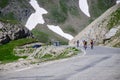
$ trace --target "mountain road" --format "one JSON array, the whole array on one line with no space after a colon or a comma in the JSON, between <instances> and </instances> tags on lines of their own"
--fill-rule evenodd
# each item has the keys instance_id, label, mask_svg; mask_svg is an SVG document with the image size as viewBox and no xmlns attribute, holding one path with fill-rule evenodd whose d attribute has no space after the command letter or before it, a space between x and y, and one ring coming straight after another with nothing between
<instances>
[{"instance_id":1,"label":"mountain road","mask_svg":"<svg viewBox=\"0 0 120 80\"><path fill-rule=\"evenodd\" d=\"M73 57L60 60L52 61L45 63L41 63L38 65L34 67L27 69L10 73L2 74L0 74L0 80L120 80L120 48L111 48L99 46L97 46L92 50L89 48L88 47L86 51L84 51L84 54L79 54ZM83 48L82 47L78 47L81 48L83 51Z\"/></svg>"}]
</instances>

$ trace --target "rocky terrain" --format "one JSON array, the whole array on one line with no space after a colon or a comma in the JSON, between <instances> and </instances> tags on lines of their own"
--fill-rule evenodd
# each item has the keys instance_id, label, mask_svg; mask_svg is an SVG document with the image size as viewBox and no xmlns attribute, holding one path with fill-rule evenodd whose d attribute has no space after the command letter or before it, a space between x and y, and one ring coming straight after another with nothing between
<instances>
[{"instance_id":1,"label":"rocky terrain","mask_svg":"<svg viewBox=\"0 0 120 80\"><path fill-rule=\"evenodd\" d=\"M19 39L28 37L32 37L32 33L26 28L25 28L24 24L25 24L28 18L31 14L32 12L33 14L34 10L29 3L29 0L10 0L12 1L8 0L3 0L5 1L0 1L0 44L4 44L10 42L8 41Z\"/></svg>"},{"instance_id":2,"label":"rocky terrain","mask_svg":"<svg viewBox=\"0 0 120 80\"><path fill-rule=\"evenodd\" d=\"M70 41L70 45L75 45L75 43L77 40L81 40L79 41L85 40L89 41L90 39L94 39L94 40L96 44L100 44L114 47L117 46L115 47L119 47L120 45L119 46L120 40L119 41L120 37L120 4L118 4L109 9L103 14L89 25L82 31L72 40Z\"/></svg>"},{"instance_id":3,"label":"rocky terrain","mask_svg":"<svg viewBox=\"0 0 120 80\"><path fill-rule=\"evenodd\" d=\"M0 1L0 21L2 18L3 22L5 19L5 21L11 19L9 20L13 19L16 21L17 21L23 24L24 26L28 18L31 14L32 12L33 14L34 10L30 4L29 5L29 0L3 0L5 1ZM7 21L9 22L11 21ZM12 18L13 17L15 18Z\"/></svg>"},{"instance_id":4,"label":"rocky terrain","mask_svg":"<svg viewBox=\"0 0 120 80\"><path fill-rule=\"evenodd\" d=\"M22 25L20 24L13 24L5 22L5 23L0 21L0 44L4 44L10 42L8 41L19 39L28 37L32 37L32 33L26 28Z\"/></svg>"},{"instance_id":5,"label":"rocky terrain","mask_svg":"<svg viewBox=\"0 0 120 80\"><path fill-rule=\"evenodd\" d=\"M75 47L61 46L55 47L57 46L45 46L38 48L33 48L29 47L32 45L26 45L24 46L18 47L14 49L14 54L18 56L26 56L24 55L28 56L25 58L27 59L21 58L17 61L10 63L4 64L0 64L0 73L5 71L6 72L15 71L23 69L33 67L31 66L39 65L41 61L42 62L52 60L56 60L69 57L77 54L81 52L76 48Z\"/></svg>"},{"instance_id":6,"label":"rocky terrain","mask_svg":"<svg viewBox=\"0 0 120 80\"><path fill-rule=\"evenodd\" d=\"M78 49L74 47L64 46L44 46L37 48L32 48L32 46L24 46L22 47L16 47L14 50L14 54L17 56L27 56L27 59L39 59L40 61L43 60L44 62L44 59L49 60L49 59L53 59L57 57L59 58L59 57L63 58L61 57L66 57L71 56L78 53L80 51Z\"/></svg>"}]
</instances>

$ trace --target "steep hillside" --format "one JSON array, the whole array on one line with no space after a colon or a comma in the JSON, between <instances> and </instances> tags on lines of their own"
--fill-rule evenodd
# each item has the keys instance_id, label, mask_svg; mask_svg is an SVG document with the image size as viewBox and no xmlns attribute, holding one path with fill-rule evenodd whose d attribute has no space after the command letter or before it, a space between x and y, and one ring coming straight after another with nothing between
<instances>
[{"instance_id":1,"label":"steep hillside","mask_svg":"<svg viewBox=\"0 0 120 80\"><path fill-rule=\"evenodd\" d=\"M103 1L97 0L98 1L94 0L88 0L90 11L90 12L92 16L90 17L88 17L80 10L79 5L79 0L37 0L41 7L42 7L46 10L49 11L47 12L49 13L44 15L44 19L46 23L44 24L53 25L57 25L61 27L63 31L72 35L75 36L81 31L90 23L99 16L105 11L109 8L115 4L116 0L113 1L108 4L110 5L103 6L101 5L107 4L110 0ZM96 14L98 11L99 15L98 13L96 17L96 15L95 12ZM97 9L92 9L95 7ZM100 3L99 7L98 4L98 3ZM94 7L92 6L95 5ZM47 33L46 31L45 33ZM102 7L104 8L101 8Z\"/></svg>"},{"instance_id":2,"label":"steep hillside","mask_svg":"<svg viewBox=\"0 0 120 80\"><path fill-rule=\"evenodd\" d=\"M4 21L8 20L6 21L11 22L10 20L14 20L15 24L17 22L21 22L24 26L28 18L31 14L32 12L33 14L34 10L30 4L29 5L29 0L0 0L0 20Z\"/></svg>"},{"instance_id":3,"label":"steep hillside","mask_svg":"<svg viewBox=\"0 0 120 80\"><path fill-rule=\"evenodd\" d=\"M49 31L48 27L45 25L40 24L42 25L38 24L36 27L36 28L33 29L32 32L37 39L41 42L47 43L53 41L51 42L56 41L60 41L62 45L63 44L68 44L67 41L68 40L62 37L57 34L56 34L50 30Z\"/></svg>"},{"instance_id":4,"label":"steep hillside","mask_svg":"<svg viewBox=\"0 0 120 80\"><path fill-rule=\"evenodd\" d=\"M96 44L100 44L110 46L114 46L119 47L120 45L120 39L119 41L120 37L120 33L119 35L120 31L120 4L118 4L109 9L102 15L89 25L81 32L72 40L70 41L70 45L75 45L75 41L78 40L82 40L80 41L84 40L88 40L89 41L90 39L94 39L94 40Z\"/></svg>"},{"instance_id":5,"label":"steep hillside","mask_svg":"<svg viewBox=\"0 0 120 80\"><path fill-rule=\"evenodd\" d=\"M41 0L38 0L38 1L40 5L41 6L48 11L48 14L44 15L45 22L48 24L53 25L59 25L62 29L63 31L71 34L74 36L86 26L87 23L88 25L88 22L89 18L84 14L80 11L79 4L78 5L79 1L78 3L79 0L73 0L75 1L71 0L43 0L45 1ZM72 31L74 32L71 32Z\"/></svg>"},{"instance_id":6,"label":"steep hillside","mask_svg":"<svg viewBox=\"0 0 120 80\"><path fill-rule=\"evenodd\" d=\"M116 0L88 0L89 10L92 20L93 20L98 17L104 12L111 7L116 4Z\"/></svg>"},{"instance_id":7,"label":"steep hillside","mask_svg":"<svg viewBox=\"0 0 120 80\"><path fill-rule=\"evenodd\" d=\"M49 13L44 15L45 24L52 25L57 25L61 27L63 31L70 34L74 36L76 35L82 30L92 21L102 13L110 7L115 4L116 0L113 1L109 0L101 1L101 3L100 2L100 0L88 0L89 8L90 8L90 12L92 16L93 17L88 17L80 10L79 5L79 0L37 0L41 7L42 7L48 11L48 12ZM5 22L12 24L16 24L20 23L24 25L31 14L32 13L34 13L34 9L33 8L29 3L30 0L3 0L5 1L0 1L0 21ZM47 35L51 34L56 36L52 37L52 38L56 40L56 39L59 40L63 39L60 35L59 38L58 38L54 32L47 33L48 30L45 30L44 28L44 33L46 33ZM40 29L37 28L37 31L38 33L35 33L35 35L39 33L40 33L42 29L41 29L42 27L38 28ZM109 5L103 6L104 8L99 7L101 6L108 3L110 1ZM43 38L39 36L35 36L38 38L38 37L42 39ZM99 12L99 14L95 15L96 12ZM99 2L100 4L101 5L97 6L97 5ZM67 40L65 39L66 40L61 40L66 42ZM49 39L50 39L51 36L48 36ZM96 5L93 7L94 3ZM96 9L93 8L96 7ZM39 25L40 26L43 24ZM36 30L35 28L34 30ZM97 4L96 3L97 1ZM34 32L33 33L34 35Z\"/></svg>"},{"instance_id":8,"label":"steep hillside","mask_svg":"<svg viewBox=\"0 0 120 80\"><path fill-rule=\"evenodd\" d=\"M87 26L91 21L91 19L93 20L97 17L99 16L109 8L114 5L115 5L116 1L117 0L104 0L106 1L102 0L88 0L89 7L90 9L89 11L91 15L91 17L89 18L84 14L83 13L80 9L79 6L79 0L73 0L75 1L71 0L43 0L45 1L41 0L38 0L39 4L48 11L48 14L43 16L45 17L44 18L47 24L50 24L59 25L64 31L65 32L72 34L74 36ZM95 14L98 13L100 14ZM104 5L106 6L103 6ZM94 9L95 8L97 9ZM71 32L72 31L74 32Z\"/></svg>"}]
</instances>

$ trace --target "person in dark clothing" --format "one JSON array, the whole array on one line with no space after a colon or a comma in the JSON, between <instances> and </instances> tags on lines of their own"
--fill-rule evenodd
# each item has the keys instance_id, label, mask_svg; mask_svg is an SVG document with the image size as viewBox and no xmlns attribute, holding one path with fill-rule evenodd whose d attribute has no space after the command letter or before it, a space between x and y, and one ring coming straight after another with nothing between
<instances>
[{"instance_id":1,"label":"person in dark clothing","mask_svg":"<svg viewBox=\"0 0 120 80\"><path fill-rule=\"evenodd\" d=\"M93 40L90 41L91 49L93 49Z\"/></svg>"},{"instance_id":2,"label":"person in dark clothing","mask_svg":"<svg viewBox=\"0 0 120 80\"><path fill-rule=\"evenodd\" d=\"M79 47L79 40L77 40L77 47Z\"/></svg>"},{"instance_id":3,"label":"person in dark clothing","mask_svg":"<svg viewBox=\"0 0 120 80\"><path fill-rule=\"evenodd\" d=\"M87 41L84 40L83 43L85 51L87 48Z\"/></svg>"}]
</instances>

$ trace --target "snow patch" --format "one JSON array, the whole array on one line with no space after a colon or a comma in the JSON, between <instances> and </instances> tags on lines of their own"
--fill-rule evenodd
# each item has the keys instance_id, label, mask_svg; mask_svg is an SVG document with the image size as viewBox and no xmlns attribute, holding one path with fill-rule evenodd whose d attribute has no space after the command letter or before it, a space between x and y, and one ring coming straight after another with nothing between
<instances>
[{"instance_id":1,"label":"snow patch","mask_svg":"<svg viewBox=\"0 0 120 80\"><path fill-rule=\"evenodd\" d=\"M27 21L25 26L30 30L32 30L34 27L35 29L35 27L38 23L43 24L44 24L44 20L42 16L43 14L47 14L47 11L39 6L39 5L36 0L30 0L30 2L29 2L34 9L35 9L35 13L32 13L30 17L28 19L28 21Z\"/></svg>"},{"instance_id":2,"label":"snow patch","mask_svg":"<svg viewBox=\"0 0 120 80\"><path fill-rule=\"evenodd\" d=\"M63 32L61 28L58 26L51 25L47 25L49 29L56 33L69 40L72 40L73 38L73 36L69 34Z\"/></svg>"},{"instance_id":3,"label":"snow patch","mask_svg":"<svg viewBox=\"0 0 120 80\"><path fill-rule=\"evenodd\" d=\"M87 1L88 0L79 0L79 6L82 12L88 16L89 17L90 17L89 8Z\"/></svg>"},{"instance_id":4,"label":"snow patch","mask_svg":"<svg viewBox=\"0 0 120 80\"><path fill-rule=\"evenodd\" d=\"M117 0L116 3L116 4L120 3L120 0Z\"/></svg>"}]
</instances>

